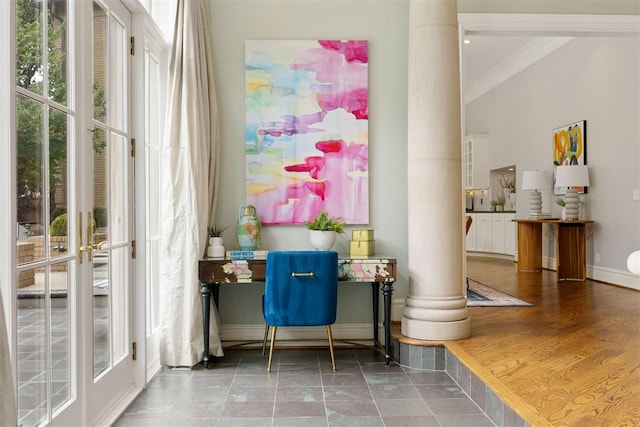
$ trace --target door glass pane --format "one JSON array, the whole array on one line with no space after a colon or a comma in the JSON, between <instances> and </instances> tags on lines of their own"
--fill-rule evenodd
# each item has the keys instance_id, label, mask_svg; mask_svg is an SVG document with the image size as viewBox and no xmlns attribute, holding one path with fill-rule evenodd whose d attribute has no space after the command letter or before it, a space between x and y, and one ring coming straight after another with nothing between
<instances>
[{"instance_id":1,"label":"door glass pane","mask_svg":"<svg viewBox=\"0 0 640 427\"><path fill-rule=\"evenodd\" d=\"M49 198L50 212L49 245L51 258L66 255L69 250L69 233L67 221L67 190L68 186L67 179L68 151L67 147L68 135L68 116L63 112L50 108L49 113Z\"/></svg>"},{"instance_id":2,"label":"door glass pane","mask_svg":"<svg viewBox=\"0 0 640 427\"><path fill-rule=\"evenodd\" d=\"M23 270L19 272L19 280L17 292L18 332L18 390L19 424L25 426L36 425L48 419L47 387L49 382L51 389L51 405L54 412L71 398L71 329L69 296L70 282L68 273L71 263L62 262L43 267Z\"/></svg>"},{"instance_id":3,"label":"door glass pane","mask_svg":"<svg viewBox=\"0 0 640 427\"><path fill-rule=\"evenodd\" d=\"M93 251L93 319L94 377L96 377L110 367L110 349L109 318L109 251Z\"/></svg>"},{"instance_id":4,"label":"door glass pane","mask_svg":"<svg viewBox=\"0 0 640 427\"><path fill-rule=\"evenodd\" d=\"M110 232L109 241L114 245L127 241L127 237L126 220L129 213L126 208L127 202L127 168L129 152L129 146L126 139L120 135L112 134L109 149L108 179L109 185L108 191L110 195L108 208L109 216L109 228Z\"/></svg>"},{"instance_id":5,"label":"door glass pane","mask_svg":"<svg viewBox=\"0 0 640 427\"><path fill-rule=\"evenodd\" d=\"M128 325L128 312L126 308L129 306L128 301L128 276L129 272L128 267L129 251L129 247L122 247L112 251L111 280L111 318L113 338L113 356L115 362L127 354L128 331L126 325Z\"/></svg>"},{"instance_id":6,"label":"door glass pane","mask_svg":"<svg viewBox=\"0 0 640 427\"><path fill-rule=\"evenodd\" d=\"M94 107L93 114L94 119L105 123L107 119L108 89L108 81L107 58L108 41L107 12L98 3L94 2L93 5L92 33L93 47L93 103Z\"/></svg>"},{"instance_id":7,"label":"door glass pane","mask_svg":"<svg viewBox=\"0 0 640 427\"><path fill-rule=\"evenodd\" d=\"M44 190L45 186L43 143L43 129L44 115L43 104L20 95L16 97L17 115L17 211L18 233L18 246L23 248L27 242L33 245L30 255L24 254L20 256L18 262L38 261L44 259L46 243Z\"/></svg>"},{"instance_id":8,"label":"door glass pane","mask_svg":"<svg viewBox=\"0 0 640 427\"><path fill-rule=\"evenodd\" d=\"M126 100L127 80L127 58L129 43L125 26L112 15L110 22L110 34L109 81L110 81L109 110L110 123L113 128L125 131L127 130L127 116L128 112Z\"/></svg>"},{"instance_id":9,"label":"door glass pane","mask_svg":"<svg viewBox=\"0 0 640 427\"><path fill-rule=\"evenodd\" d=\"M48 0L48 85L50 99L64 105L67 105L67 75L68 71L67 56L67 48L68 44L67 35L67 5L65 1L55 0Z\"/></svg>"},{"instance_id":10,"label":"door glass pane","mask_svg":"<svg viewBox=\"0 0 640 427\"><path fill-rule=\"evenodd\" d=\"M16 4L16 34L17 38L16 61L16 85L20 87L25 88L37 94L42 95L43 91L44 70L42 66L43 62L43 34L42 11L43 3L26 0L18 0Z\"/></svg>"}]
</instances>

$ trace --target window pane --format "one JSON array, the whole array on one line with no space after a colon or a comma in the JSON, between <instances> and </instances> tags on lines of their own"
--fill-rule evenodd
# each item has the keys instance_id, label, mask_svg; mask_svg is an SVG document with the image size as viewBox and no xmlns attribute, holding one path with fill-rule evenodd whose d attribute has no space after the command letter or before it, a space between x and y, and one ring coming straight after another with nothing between
<instances>
[{"instance_id":1,"label":"window pane","mask_svg":"<svg viewBox=\"0 0 640 427\"><path fill-rule=\"evenodd\" d=\"M42 95L43 79L43 51L42 47L43 39L42 16L42 2L36 2L29 0L18 0L16 4L16 12L17 16L16 29L17 40L16 59L16 84L33 92Z\"/></svg>"},{"instance_id":2,"label":"window pane","mask_svg":"<svg viewBox=\"0 0 640 427\"><path fill-rule=\"evenodd\" d=\"M35 261L44 259L45 237L45 212L46 204L44 198L44 170L45 166L43 160L43 123L44 117L42 104L20 95L16 97L17 115L17 219L19 226L19 242L33 242L34 246L31 257L19 259L18 262Z\"/></svg>"},{"instance_id":3,"label":"window pane","mask_svg":"<svg viewBox=\"0 0 640 427\"><path fill-rule=\"evenodd\" d=\"M68 44L67 35L67 5L66 1L56 0L48 0L48 62L49 96L52 100L64 105L67 105L67 75L68 71L67 56L67 48Z\"/></svg>"}]
</instances>

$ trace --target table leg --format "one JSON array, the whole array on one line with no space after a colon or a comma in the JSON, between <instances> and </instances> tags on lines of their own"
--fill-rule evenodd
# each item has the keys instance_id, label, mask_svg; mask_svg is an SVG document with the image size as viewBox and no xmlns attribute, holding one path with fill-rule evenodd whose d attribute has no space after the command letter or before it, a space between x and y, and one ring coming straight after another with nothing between
<instances>
[{"instance_id":1,"label":"table leg","mask_svg":"<svg viewBox=\"0 0 640 427\"><path fill-rule=\"evenodd\" d=\"M391 307L393 288L393 281L385 281L382 288L384 299L384 319L385 341L385 365L389 366L391 358Z\"/></svg>"},{"instance_id":2,"label":"table leg","mask_svg":"<svg viewBox=\"0 0 640 427\"><path fill-rule=\"evenodd\" d=\"M376 347L380 345L378 334L379 312L379 298L380 286L379 282L371 282L372 290L373 312L373 340Z\"/></svg>"},{"instance_id":3,"label":"table leg","mask_svg":"<svg viewBox=\"0 0 640 427\"><path fill-rule=\"evenodd\" d=\"M208 283L201 282L201 286L200 291L202 297L203 319L203 338L204 342L203 361L204 368L208 370L209 352L209 335L210 313L210 306L211 290Z\"/></svg>"}]
</instances>

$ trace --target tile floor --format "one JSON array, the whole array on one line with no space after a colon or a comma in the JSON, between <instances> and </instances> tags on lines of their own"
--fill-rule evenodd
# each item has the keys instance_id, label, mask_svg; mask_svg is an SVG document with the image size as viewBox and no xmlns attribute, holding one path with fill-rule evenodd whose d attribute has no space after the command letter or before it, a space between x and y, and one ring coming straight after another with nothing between
<instances>
[{"instance_id":1,"label":"tile floor","mask_svg":"<svg viewBox=\"0 0 640 427\"><path fill-rule=\"evenodd\" d=\"M191 370L177 370L163 369L114 425L116 426L303 426L307 427L320 426L495 426L490 420L453 380L446 372L410 369L397 365L385 367L383 355L371 349L336 349L337 372L332 371L328 349L282 349L275 352L271 374L266 371L267 357L261 356L260 350L226 350L223 358L218 359L206 370L199 366Z\"/></svg>"}]
</instances>

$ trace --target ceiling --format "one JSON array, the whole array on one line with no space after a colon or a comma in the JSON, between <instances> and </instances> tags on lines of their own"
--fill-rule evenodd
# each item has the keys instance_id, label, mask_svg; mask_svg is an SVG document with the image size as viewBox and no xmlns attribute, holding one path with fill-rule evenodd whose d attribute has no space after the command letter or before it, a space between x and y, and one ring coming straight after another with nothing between
<instances>
[{"instance_id":1,"label":"ceiling","mask_svg":"<svg viewBox=\"0 0 640 427\"><path fill-rule=\"evenodd\" d=\"M471 42L463 45L463 56L465 99L466 103L473 101L481 95L534 63L570 41L573 37L553 37L502 35L487 35L475 34L464 37Z\"/></svg>"}]
</instances>

